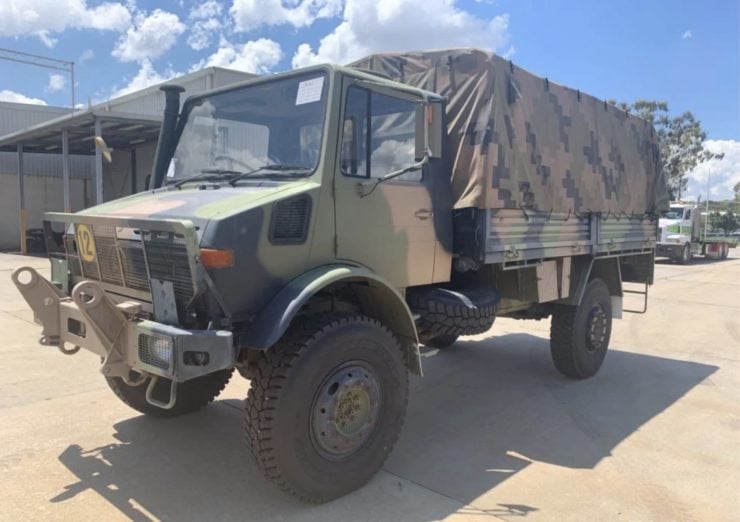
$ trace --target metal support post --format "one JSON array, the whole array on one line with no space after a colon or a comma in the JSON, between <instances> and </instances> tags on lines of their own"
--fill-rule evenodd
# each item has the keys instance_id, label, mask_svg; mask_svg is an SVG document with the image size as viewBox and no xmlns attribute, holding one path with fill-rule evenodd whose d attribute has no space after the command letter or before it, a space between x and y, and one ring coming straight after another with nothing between
<instances>
[{"instance_id":1,"label":"metal support post","mask_svg":"<svg viewBox=\"0 0 740 522\"><path fill-rule=\"evenodd\" d=\"M102 152L96 144L95 149L95 175L96 197L96 204L103 204L103 163ZM98 136L102 137L102 130L101 123L99 118L95 118L94 129L95 127L95 136Z\"/></svg>"},{"instance_id":2,"label":"metal support post","mask_svg":"<svg viewBox=\"0 0 740 522\"><path fill-rule=\"evenodd\" d=\"M68 136L68 132L65 128L62 132L62 150L63 184L63 204L64 212L71 213L70 194L70 181L69 177L70 173L69 168L69 155Z\"/></svg>"},{"instance_id":3,"label":"metal support post","mask_svg":"<svg viewBox=\"0 0 740 522\"><path fill-rule=\"evenodd\" d=\"M25 206L24 174L23 157L23 144L17 144L17 162L18 184L19 217L19 232L20 250L22 254L27 254L26 235L26 226L27 218Z\"/></svg>"}]
</instances>

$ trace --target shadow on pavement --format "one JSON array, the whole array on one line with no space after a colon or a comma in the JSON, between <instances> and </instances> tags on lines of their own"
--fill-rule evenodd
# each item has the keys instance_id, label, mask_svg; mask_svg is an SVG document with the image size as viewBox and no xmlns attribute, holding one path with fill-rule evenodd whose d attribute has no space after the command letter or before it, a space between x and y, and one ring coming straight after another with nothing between
<instances>
[{"instance_id":1,"label":"shadow on pavement","mask_svg":"<svg viewBox=\"0 0 740 522\"><path fill-rule=\"evenodd\" d=\"M661 265L674 265L683 268L689 268L692 266L699 266L716 264L720 264L737 260L737 257L732 257L733 250L730 250L730 257L723 259L712 259L701 256L693 257L691 261L686 264L682 264L667 258L660 257L655 259L655 263Z\"/></svg>"},{"instance_id":2,"label":"shadow on pavement","mask_svg":"<svg viewBox=\"0 0 740 522\"><path fill-rule=\"evenodd\" d=\"M468 505L535 460L569 468L592 468L622 441L717 370L715 366L611 350L599 375L588 381L570 381L557 374L550 363L547 339L524 334L510 334L479 341L460 341L452 348L424 361L426 378L413 380L408 416L401 438L384 470ZM331 511L337 519L370 518L370 512L357 513L357 504L384 505L384 514L408 502L399 489L379 491L371 486L324 506L307 506L281 493L263 480L248 456L242 440L241 404L237 401L221 401L201 412L177 419L161 420L139 416L115 424L117 444L87 449L73 444L58 457L79 481L67 486L51 502L65 501L86 490L95 490L130 519L211 519L278 520L282 519L325 520ZM399 509L407 520L443 518L454 510L449 502L429 503L421 510ZM524 517L537 507L497 503L497 510L464 508L465 514L486 513L503 517Z\"/></svg>"}]
</instances>

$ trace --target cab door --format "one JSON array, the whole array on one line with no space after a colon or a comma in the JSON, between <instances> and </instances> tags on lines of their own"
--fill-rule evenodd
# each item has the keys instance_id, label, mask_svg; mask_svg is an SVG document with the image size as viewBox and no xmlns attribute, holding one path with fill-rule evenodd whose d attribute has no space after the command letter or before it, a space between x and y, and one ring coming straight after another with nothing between
<instances>
[{"instance_id":1,"label":"cab door","mask_svg":"<svg viewBox=\"0 0 740 522\"><path fill-rule=\"evenodd\" d=\"M398 287L404 287L431 283L434 279L434 263L437 240L435 233L432 182L428 169L415 170L374 186L374 182L390 173L414 164L420 158L415 158L418 108L421 100L409 94L386 90L375 90L366 83L350 82L344 89L340 147L335 176L336 258L354 262L368 267Z\"/></svg>"}]
</instances>

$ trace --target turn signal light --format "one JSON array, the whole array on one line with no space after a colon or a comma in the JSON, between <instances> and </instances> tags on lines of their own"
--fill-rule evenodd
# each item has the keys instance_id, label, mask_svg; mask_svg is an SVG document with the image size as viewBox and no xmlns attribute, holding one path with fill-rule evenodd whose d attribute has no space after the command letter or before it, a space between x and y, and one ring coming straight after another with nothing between
<instances>
[{"instance_id":1,"label":"turn signal light","mask_svg":"<svg viewBox=\"0 0 740 522\"><path fill-rule=\"evenodd\" d=\"M200 256L201 262L204 267L213 269L222 268L228 268L234 266L234 254L232 250L202 249L200 249Z\"/></svg>"}]
</instances>

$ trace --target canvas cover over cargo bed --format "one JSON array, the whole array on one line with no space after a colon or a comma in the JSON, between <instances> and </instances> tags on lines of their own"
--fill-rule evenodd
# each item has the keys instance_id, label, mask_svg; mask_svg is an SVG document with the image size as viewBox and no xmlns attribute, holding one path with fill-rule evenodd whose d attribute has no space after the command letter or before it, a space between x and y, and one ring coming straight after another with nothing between
<instances>
[{"instance_id":1,"label":"canvas cover over cargo bed","mask_svg":"<svg viewBox=\"0 0 740 522\"><path fill-rule=\"evenodd\" d=\"M443 95L447 100L447 119L453 166L452 185L455 208L521 208L546 212L567 213L597 212L634 215L655 213L667 207L668 199L665 180L660 170L657 135L649 123L596 98L536 76L490 52L473 49L454 49L426 52L376 54L353 63L351 67L380 73L392 79Z\"/></svg>"}]
</instances>

